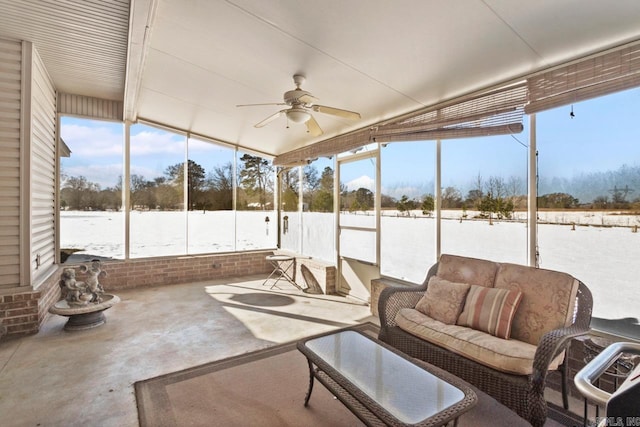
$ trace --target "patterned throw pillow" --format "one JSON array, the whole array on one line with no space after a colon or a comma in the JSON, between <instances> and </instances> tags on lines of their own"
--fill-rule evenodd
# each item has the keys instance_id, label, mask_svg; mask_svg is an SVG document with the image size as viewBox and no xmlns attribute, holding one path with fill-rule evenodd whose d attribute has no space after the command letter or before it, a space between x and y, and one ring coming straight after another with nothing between
<instances>
[{"instance_id":1,"label":"patterned throw pillow","mask_svg":"<svg viewBox=\"0 0 640 427\"><path fill-rule=\"evenodd\" d=\"M470 284L452 282L442 279L437 276L432 276L429 281L427 289L424 295L415 307L415 309L434 319L446 324L454 325L464 305L466 295L470 287Z\"/></svg>"},{"instance_id":2,"label":"patterned throw pillow","mask_svg":"<svg viewBox=\"0 0 640 427\"><path fill-rule=\"evenodd\" d=\"M500 338L509 339L511 332L512 321L522 297L521 291L485 287L472 285L467 295L464 308L458 319L457 324L461 326L466 326L478 330L483 331Z\"/></svg>"}]
</instances>

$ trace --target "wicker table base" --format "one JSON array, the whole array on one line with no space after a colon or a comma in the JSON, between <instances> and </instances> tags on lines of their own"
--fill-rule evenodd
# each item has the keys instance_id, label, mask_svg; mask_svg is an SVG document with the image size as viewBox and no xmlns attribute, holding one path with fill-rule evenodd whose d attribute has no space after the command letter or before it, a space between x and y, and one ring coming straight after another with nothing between
<instances>
[{"instance_id":1,"label":"wicker table base","mask_svg":"<svg viewBox=\"0 0 640 427\"><path fill-rule=\"evenodd\" d=\"M309 404L315 378L324 385L352 412L368 426L440 426L456 420L460 415L473 407L477 401L477 396L465 382L438 368L409 357L376 339L353 330L341 330L298 341L297 348L307 357L310 373L309 387L305 400L305 407Z\"/></svg>"}]
</instances>

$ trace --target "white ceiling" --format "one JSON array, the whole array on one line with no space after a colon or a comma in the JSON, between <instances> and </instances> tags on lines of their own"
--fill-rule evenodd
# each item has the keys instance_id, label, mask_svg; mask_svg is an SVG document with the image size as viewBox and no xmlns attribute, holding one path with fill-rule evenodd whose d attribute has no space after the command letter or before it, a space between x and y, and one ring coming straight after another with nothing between
<instances>
[{"instance_id":1,"label":"white ceiling","mask_svg":"<svg viewBox=\"0 0 640 427\"><path fill-rule=\"evenodd\" d=\"M134 0L127 44L121 15L115 13L129 1L83 0L0 0L0 21L0 35L34 40L58 89L64 92L124 100L127 115L210 137L264 153L275 155L386 119L632 41L640 39L640 0L449 0L269 0ZM291 75L298 73L308 77L303 87L319 99L319 104L361 112L362 120L355 122L315 112L314 116L325 133L319 138L307 134L303 124L287 124L284 116L262 128L252 126L284 107L275 105L239 108L235 104L282 102L282 93L295 87ZM118 70L117 83L106 87L105 79L115 73L98 72L87 65L97 52L102 54L101 64L105 70ZM32 20L34 5L46 4L53 11L48 19ZM78 27L77 13L88 13L86 4L93 5L88 26ZM123 52L128 52L128 75L121 66ZM69 80L83 70L90 70L80 77ZM116 85L120 98L112 96ZM52 33L67 36L51 38Z\"/></svg>"}]
</instances>

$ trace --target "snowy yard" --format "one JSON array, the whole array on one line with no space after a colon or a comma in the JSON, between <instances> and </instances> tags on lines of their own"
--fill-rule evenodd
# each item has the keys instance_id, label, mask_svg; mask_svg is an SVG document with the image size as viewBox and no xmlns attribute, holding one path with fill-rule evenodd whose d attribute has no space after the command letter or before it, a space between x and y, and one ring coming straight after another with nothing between
<instances>
[{"instance_id":1,"label":"snowy yard","mask_svg":"<svg viewBox=\"0 0 640 427\"><path fill-rule=\"evenodd\" d=\"M568 272L588 285L594 296L594 316L611 319L638 316L637 304L640 300L640 232L634 232L634 226L640 224L640 216L606 214L589 211L585 212L539 212L538 239L540 267ZM276 216L274 212L232 211L194 212L132 212L130 230L131 258L234 251L276 247ZM460 220L460 211L443 213L442 230L442 252L523 264L527 263L528 231L524 215L518 221L498 221ZM386 212L381 221L381 273L420 284L435 258L435 219L425 217L397 217ZM61 215L61 247L82 249L80 253L120 259L124 257L123 213L63 211ZM302 224L298 213L288 213L288 231L282 237L283 247L331 261L334 235L332 214L304 213ZM371 226L373 217L364 215L349 215L349 225ZM356 248L371 240L371 234L360 234L362 241L351 241L349 245Z\"/></svg>"}]
</instances>

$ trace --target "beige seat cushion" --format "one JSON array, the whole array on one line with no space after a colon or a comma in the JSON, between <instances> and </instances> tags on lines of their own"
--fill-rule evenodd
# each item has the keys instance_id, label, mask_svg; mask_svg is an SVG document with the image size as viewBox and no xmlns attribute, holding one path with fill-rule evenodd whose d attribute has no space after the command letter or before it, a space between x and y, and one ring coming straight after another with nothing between
<instances>
[{"instance_id":1,"label":"beige seat cushion","mask_svg":"<svg viewBox=\"0 0 640 427\"><path fill-rule=\"evenodd\" d=\"M397 324L400 328L413 335L477 362L500 371L513 374L528 375L532 373L536 346L512 339L507 341L484 332L456 325L448 325L433 319L414 309L404 308L399 311L395 319ZM563 360L563 355L559 355L551 364L549 368L555 370Z\"/></svg>"},{"instance_id":2,"label":"beige seat cushion","mask_svg":"<svg viewBox=\"0 0 640 427\"><path fill-rule=\"evenodd\" d=\"M520 340L537 346L541 337L547 332L559 328L571 325L573 321L575 303L579 282L570 275L565 273L512 264L504 263L499 266L494 287L520 291L523 295L522 299L513 319L511 338Z\"/></svg>"},{"instance_id":3,"label":"beige seat cushion","mask_svg":"<svg viewBox=\"0 0 640 427\"><path fill-rule=\"evenodd\" d=\"M497 271L499 264L491 261L445 254L442 254L439 260L437 275L438 276L448 281L488 287L493 287Z\"/></svg>"}]
</instances>

